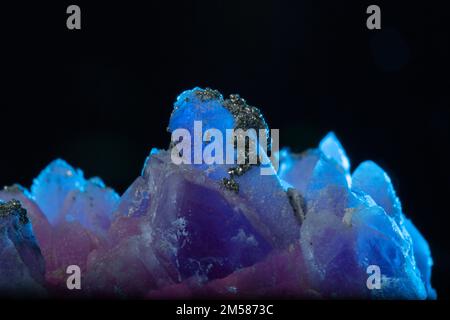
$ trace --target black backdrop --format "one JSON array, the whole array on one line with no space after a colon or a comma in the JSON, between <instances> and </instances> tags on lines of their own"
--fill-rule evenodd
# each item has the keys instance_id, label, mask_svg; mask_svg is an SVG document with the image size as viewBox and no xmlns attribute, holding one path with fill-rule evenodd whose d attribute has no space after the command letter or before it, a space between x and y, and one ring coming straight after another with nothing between
<instances>
[{"instance_id":1,"label":"black backdrop","mask_svg":"<svg viewBox=\"0 0 450 320\"><path fill-rule=\"evenodd\" d=\"M57 156L84 170L86 176L101 176L108 185L122 193L138 174L151 147L166 147L170 136L165 132L174 99L179 93L195 86L216 88L224 94L239 93L251 104L260 107L271 127L280 129L281 143L298 151L315 146L328 131L334 130L348 151L354 168L365 159L375 160L391 175L405 210L430 242L435 262L433 281L440 297L449 297L449 209L449 97L449 15L440 1L375 1L382 9L382 31L370 31L365 27L366 9L371 2L306 0L288 2L274 1L198 1L149 1L145 4L127 1L87 3L76 1L82 12L82 30L70 31L66 29L66 9L70 2L1 4L0 32L1 58L0 117L1 122L0 184L9 185L15 182L28 186L43 167Z\"/></svg>"}]
</instances>

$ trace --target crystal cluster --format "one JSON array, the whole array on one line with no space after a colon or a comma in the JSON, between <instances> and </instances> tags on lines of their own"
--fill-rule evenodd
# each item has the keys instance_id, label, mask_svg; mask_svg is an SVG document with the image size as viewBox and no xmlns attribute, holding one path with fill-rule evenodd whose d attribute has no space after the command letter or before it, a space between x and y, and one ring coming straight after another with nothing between
<instances>
[{"instance_id":1,"label":"crystal cluster","mask_svg":"<svg viewBox=\"0 0 450 320\"><path fill-rule=\"evenodd\" d=\"M280 168L276 175L261 175L257 165L236 166L221 164L174 164L171 160L172 143L168 150L152 149L141 173L121 197L105 186L99 178L85 179L82 172L73 168L62 160L53 161L34 181L29 191L19 186L6 187L0 193L0 293L18 295L30 294L47 297L98 297L159 299L213 297L234 298L318 298L432 299L437 296L430 284L432 261L428 244L410 220L406 218L389 176L372 161L363 162L351 173L349 159L335 135L331 132L320 142L319 147L297 155L284 148L279 154ZM216 90L195 88L181 94L176 101L168 127L171 132L180 127L193 132L193 121L202 121L205 128L269 129L258 108L249 105L236 94L225 100ZM82 276L82 290L68 290L66 268L71 265L80 266ZM374 265L380 267L380 288L369 288L367 268Z\"/></svg>"}]
</instances>

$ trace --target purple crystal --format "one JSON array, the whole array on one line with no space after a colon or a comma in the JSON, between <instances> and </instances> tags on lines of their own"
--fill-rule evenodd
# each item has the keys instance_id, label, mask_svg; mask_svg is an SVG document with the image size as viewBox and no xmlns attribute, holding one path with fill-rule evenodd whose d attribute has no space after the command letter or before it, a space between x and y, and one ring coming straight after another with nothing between
<instances>
[{"instance_id":1,"label":"purple crystal","mask_svg":"<svg viewBox=\"0 0 450 320\"><path fill-rule=\"evenodd\" d=\"M270 240L265 238L258 229L250 223L249 219L256 215L252 208L243 202L240 207L236 207L237 195L222 189L219 184L209 178L201 172L188 166L178 166L171 163L168 152L163 151L158 154L152 155L148 161L142 178L147 188L148 196L142 197L140 192L131 194L131 198L125 198L121 200L132 204L131 209L134 215L146 216L152 233L153 247L162 257L178 266L178 273L174 281L182 280L193 276L211 278L223 277L239 268L253 264L267 254L272 247ZM145 204L147 197L152 199L150 207ZM144 213L137 208L144 208ZM205 203L204 198L210 199Z\"/></svg>"}]
</instances>

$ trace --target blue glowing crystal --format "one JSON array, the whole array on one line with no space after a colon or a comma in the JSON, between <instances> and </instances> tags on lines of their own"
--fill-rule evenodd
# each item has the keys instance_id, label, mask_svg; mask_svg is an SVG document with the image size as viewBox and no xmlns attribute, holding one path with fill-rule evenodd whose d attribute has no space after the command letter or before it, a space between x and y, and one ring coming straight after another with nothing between
<instances>
[{"instance_id":1,"label":"blue glowing crystal","mask_svg":"<svg viewBox=\"0 0 450 320\"><path fill-rule=\"evenodd\" d=\"M422 281L425 285L427 291L428 299L437 299L437 294L431 284L431 274L433 262L430 249L428 244L426 240L420 232L409 219L405 218L404 220L405 228L409 233L413 241L413 245L414 255L417 267L420 272Z\"/></svg>"},{"instance_id":2,"label":"blue glowing crystal","mask_svg":"<svg viewBox=\"0 0 450 320\"><path fill-rule=\"evenodd\" d=\"M223 105L224 100L221 94L211 89L207 90L196 87L192 90L188 90L179 95L174 105L174 109L169 122L168 130L171 132L178 128L187 129L193 138L194 136L194 121L202 121L203 130L205 131L212 128L220 130L224 136L227 128L228 129L234 128L235 122L233 117L231 114Z\"/></svg>"},{"instance_id":3,"label":"blue glowing crystal","mask_svg":"<svg viewBox=\"0 0 450 320\"><path fill-rule=\"evenodd\" d=\"M76 221L91 231L105 231L109 228L110 222L110 216L118 201L119 197L114 190L106 187L101 179L97 177L86 180L81 170L75 169L63 160L59 159L49 164L33 182L31 189L31 197L45 213L49 222L55 225L64 220L70 222Z\"/></svg>"},{"instance_id":4,"label":"blue glowing crystal","mask_svg":"<svg viewBox=\"0 0 450 320\"><path fill-rule=\"evenodd\" d=\"M345 298L353 296L373 298L405 298L416 299L433 298L434 294L429 283L431 266L429 250L424 246L420 251L422 255L420 266L416 263L415 253L418 249L413 249L413 240L408 232L411 227L405 227L405 221L400 202L396 195L390 179L386 173L372 161L362 162L349 180L349 162L345 156L345 152L335 135L330 133L322 141L317 150L311 150L302 155L292 155L286 150L281 153L281 159L287 164L281 165L280 176L304 193L307 200L306 218L301 228L301 241L308 271L319 291L328 296ZM367 275L366 270L371 265L379 266L382 274L381 289L368 291L364 284ZM421 243L419 239L415 241Z\"/></svg>"},{"instance_id":5,"label":"blue glowing crystal","mask_svg":"<svg viewBox=\"0 0 450 320\"><path fill-rule=\"evenodd\" d=\"M334 133L330 132L323 138L319 145L319 149L323 154L329 158L334 160L345 172L345 176L349 186L351 185L350 168L350 162L346 154L344 149Z\"/></svg>"},{"instance_id":6,"label":"blue glowing crystal","mask_svg":"<svg viewBox=\"0 0 450 320\"><path fill-rule=\"evenodd\" d=\"M353 189L361 191L371 196L374 201L386 211L386 213L395 219L397 223L401 223L402 215L402 210L400 201L396 195L395 191L390 178L385 171L372 161L365 161L357 167L352 176Z\"/></svg>"},{"instance_id":7,"label":"blue glowing crystal","mask_svg":"<svg viewBox=\"0 0 450 320\"><path fill-rule=\"evenodd\" d=\"M74 190L79 190L83 188L84 182L83 174L80 170L76 170L63 160L57 159L48 165L33 182L31 189L32 197L46 215L49 221L52 223L56 222L64 201L68 193Z\"/></svg>"}]
</instances>

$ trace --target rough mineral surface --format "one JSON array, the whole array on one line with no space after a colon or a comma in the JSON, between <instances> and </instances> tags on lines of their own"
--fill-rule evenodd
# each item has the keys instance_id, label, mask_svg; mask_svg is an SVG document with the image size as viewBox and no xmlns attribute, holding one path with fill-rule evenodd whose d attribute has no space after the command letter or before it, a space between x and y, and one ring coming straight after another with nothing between
<instances>
[{"instance_id":1,"label":"rough mineral surface","mask_svg":"<svg viewBox=\"0 0 450 320\"><path fill-rule=\"evenodd\" d=\"M0 270L0 293L31 294L54 297L87 297L146 298L150 299L216 297L231 298L311 298L432 299L437 296L430 283L432 260L427 242L410 220L406 218L389 176L377 165L370 161L363 162L351 173L350 162L341 144L331 132L319 144L318 148L294 155L284 148L279 154L280 168L275 175L260 175L260 163L240 166L221 164L174 164L170 155L177 144L171 143L168 150L152 149L141 173L121 197L96 178L86 180L80 170L76 170L62 160L54 161L38 175L29 191L19 186L8 187L0 192ZM180 128L188 130L194 139L194 121L202 121L204 131L213 127L226 134L226 129L269 129L258 108L250 106L236 94L225 100L216 90L195 88L181 94L176 101L168 127L170 132ZM67 268L71 265L79 265L82 275L82 290L67 290ZM369 287L371 266L378 266L380 273L380 287ZM211 143L202 141L202 148Z\"/></svg>"},{"instance_id":2,"label":"rough mineral surface","mask_svg":"<svg viewBox=\"0 0 450 320\"><path fill-rule=\"evenodd\" d=\"M32 231L31 224L26 211L17 200L12 200L8 202L0 201L0 286L1 290L0 295L19 297L27 297L35 295L41 297L45 296L44 283L44 278L45 266L44 259L39 248Z\"/></svg>"}]
</instances>

